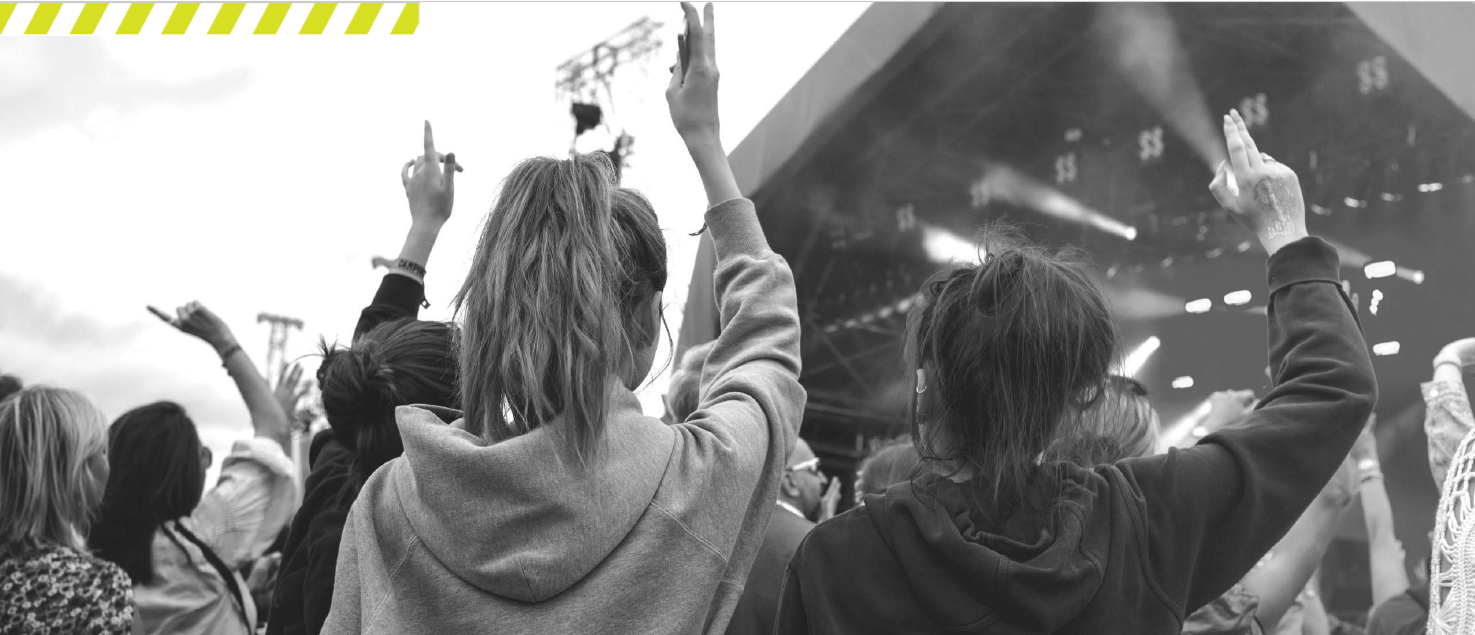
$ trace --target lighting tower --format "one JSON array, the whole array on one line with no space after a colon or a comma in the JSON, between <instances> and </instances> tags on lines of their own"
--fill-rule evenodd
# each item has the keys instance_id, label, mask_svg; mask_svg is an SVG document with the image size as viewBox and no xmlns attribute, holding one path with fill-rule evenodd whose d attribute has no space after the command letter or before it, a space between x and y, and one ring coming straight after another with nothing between
<instances>
[{"instance_id":1,"label":"lighting tower","mask_svg":"<svg viewBox=\"0 0 1475 635\"><path fill-rule=\"evenodd\" d=\"M258 314L258 323L269 323L271 327L269 339L269 346L266 361L267 377L273 385L280 381L286 365L285 356L285 349L290 329L302 330L303 326L302 320L263 312Z\"/></svg>"},{"instance_id":2,"label":"lighting tower","mask_svg":"<svg viewBox=\"0 0 1475 635\"><path fill-rule=\"evenodd\" d=\"M613 110L614 100L611 84L618 69L650 58L660 51L662 43L656 32L664 25L647 17L643 17L612 36L559 65L557 69L556 89L560 100L567 99L571 104L571 112L575 119L575 140L586 131L606 123L604 113L605 108ZM609 154L619 170L629 154L634 138L622 130Z\"/></svg>"}]
</instances>

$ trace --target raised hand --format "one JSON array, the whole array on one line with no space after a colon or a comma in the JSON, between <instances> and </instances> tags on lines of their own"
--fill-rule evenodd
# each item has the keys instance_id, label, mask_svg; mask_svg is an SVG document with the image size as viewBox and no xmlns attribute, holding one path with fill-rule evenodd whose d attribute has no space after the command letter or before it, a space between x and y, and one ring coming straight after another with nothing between
<instances>
[{"instance_id":1,"label":"raised hand","mask_svg":"<svg viewBox=\"0 0 1475 635\"><path fill-rule=\"evenodd\" d=\"M220 318L196 300L178 308L175 316L152 306L148 307L149 311L162 320L183 332L201 339L215 348L218 352L227 350L237 343L231 330Z\"/></svg>"},{"instance_id":2,"label":"raised hand","mask_svg":"<svg viewBox=\"0 0 1475 635\"><path fill-rule=\"evenodd\" d=\"M717 98L719 74L715 58L714 13L710 2L704 7L705 22L691 3L682 2L681 7L685 16L686 34L678 37L687 51L689 68L683 68L680 56L672 71L672 77L666 95L672 121L677 131L688 146L698 143L717 141L720 129Z\"/></svg>"},{"instance_id":3,"label":"raised hand","mask_svg":"<svg viewBox=\"0 0 1475 635\"><path fill-rule=\"evenodd\" d=\"M1461 368L1475 367L1475 338L1465 338L1451 343L1442 348L1435 358L1434 363L1435 368L1445 364L1452 364Z\"/></svg>"},{"instance_id":4,"label":"raised hand","mask_svg":"<svg viewBox=\"0 0 1475 635\"><path fill-rule=\"evenodd\" d=\"M1260 152L1237 110L1224 117L1224 132L1230 160L1221 163L1209 188L1221 205L1257 236L1268 253L1273 254L1285 245L1307 236L1304 201L1298 178L1291 169Z\"/></svg>"},{"instance_id":5,"label":"raised hand","mask_svg":"<svg viewBox=\"0 0 1475 635\"><path fill-rule=\"evenodd\" d=\"M1379 459L1376 440L1373 430L1376 423L1376 415L1374 414L1369 419L1358 439L1351 450L1350 456L1354 462L1360 463L1365 460L1378 461Z\"/></svg>"},{"instance_id":6,"label":"raised hand","mask_svg":"<svg viewBox=\"0 0 1475 635\"><path fill-rule=\"evenodd\" d=\"M426 121L424 125L424 154L406 163L402 169L402 181L408 198L412 218L415 223L427 223L438 227L448 219L452 211L454 195L454 173L464 169L456 162L455 153L441 155L435 148L430 122Z\"/></svg>"},{"instance_id":7,"label":"raised hand","mask_svg":"<svg viewBox=\"0 0 1475 635\"><path fill-rule=\"evenodd\" d=\"M1320 492L1320 499L1335 508L1339 509L1349 504L1358 491L1359 487L1358 471L1354 459L1350 456L1343 461L1338 470Z\"/></svg>"},{"instance_id":8,"label":"raised hand","mask_svg":"<svg viewBox=\"0 0 1475 635\"><path fill-rule=\"evenodd\" d=\"M274 396L289 419L295 419L299 411L298 405L310 388L310 381L306 382L302 381L302 367L298 364L292 364L279 379L273 391Z\"/></svg>"},{"instance_id":9,"label":"raised hand","mask_svg":"<svg viewBox=\"0 0 1475 635\"><path fill-rule=\"evenodd\" d=\"M1242 390L1240 391L1223 391L1215 392L1210 398L1210 410L1201 424L1210 431L1215 431L1221 428L1238 422L1248 415L1252 409L1255 402L1254 391Z\"/></svg>"},{"instance_id":10,"label":"raised hand","mask_svg":"<svg viewBox=\"0 0 1475 635\"><path fill-rule=\"evenodd\" d=\"M832 477L822 496L820 508L816 522L823 522L835 516L837 511L841 495L841 485L839 477Z\"/></svg>"}]
</instances>

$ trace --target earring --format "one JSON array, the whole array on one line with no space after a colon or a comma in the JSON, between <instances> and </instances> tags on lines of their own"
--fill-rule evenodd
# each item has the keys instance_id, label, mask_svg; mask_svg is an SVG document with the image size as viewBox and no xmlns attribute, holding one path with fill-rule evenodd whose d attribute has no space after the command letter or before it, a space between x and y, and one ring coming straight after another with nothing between
<instances>
[{"instance_id":1,"label":"earring","mask_svg":"<svg viewBox=\"0 0 1475 635\"><path fill-rule=\"evenodd\" d=\"M920 368L916 370L916 387L915 391L917 394L921 394L925 393L927 388L926 381L926 375L924 370Z\"/></svg>"}]
</instances>

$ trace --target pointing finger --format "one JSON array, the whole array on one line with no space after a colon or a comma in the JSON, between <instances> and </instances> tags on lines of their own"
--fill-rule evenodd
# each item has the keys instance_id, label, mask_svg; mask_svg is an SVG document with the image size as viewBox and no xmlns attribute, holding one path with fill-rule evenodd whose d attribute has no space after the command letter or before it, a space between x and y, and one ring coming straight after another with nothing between
<instances>
[{"instance_id":1,"label":"pointing finger","mask_svg":"<svg viewBox=\"0 0 1475 635\"><path fill-rule=\"evenodd\" d=\"M435 150L431 125L427 119L424 123L424 156L434 159L438 157Z\"/></svg>"},{"instance_id":2,"label":"pointing finger","mask_svg":"<svg viewBox=\"0 0 1475 635\"><path fill-rule=\"evenodd\" d=\"M151 305L147 306L147 308L150 312L161 320L174 326L174 317L163 311Z\"/></svg>"}]
</instances>

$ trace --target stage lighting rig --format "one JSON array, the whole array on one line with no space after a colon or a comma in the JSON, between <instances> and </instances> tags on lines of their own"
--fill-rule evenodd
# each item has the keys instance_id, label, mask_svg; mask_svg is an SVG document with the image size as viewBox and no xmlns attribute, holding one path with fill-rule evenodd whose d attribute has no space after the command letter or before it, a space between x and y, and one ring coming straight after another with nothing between
<instances>
[{"instance_id":1,"label":"stage lighting rig","mask_svg":"<svg viewBox=\"0 0 1475 635\"><path fill-rule=\"evenodd\" d=\"M612 36L557 66L556 90L560 100L571 102L570 112L575 121L574 140L590 130L609 125L615 110L613 80L620 69L643 63L659 53L662 44L657 31L664 25L648 17L643 17ZM614 148L608 152L617 166L624 165L634 138L622 130L616 137Z\"/></svg>"}]
</instances>

